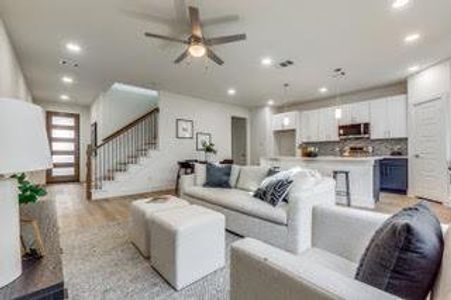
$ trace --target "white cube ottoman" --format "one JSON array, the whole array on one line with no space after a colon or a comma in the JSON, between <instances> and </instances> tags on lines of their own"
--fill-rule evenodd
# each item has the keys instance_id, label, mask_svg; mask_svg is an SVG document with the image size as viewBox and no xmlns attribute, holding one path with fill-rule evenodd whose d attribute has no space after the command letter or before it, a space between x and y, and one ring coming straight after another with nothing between
<instances>
[{"instance_id":1,"label":"white cube ottoman","mask_svg":"<svg viewBox=\"0 0 451 300\"><path fill-rule=\"evenodd\" d=\"M225 263L225 217L221 214L212 210L196 205L192 205L185 208L160 212L154 215L151 236L151 265L177 290L179 290L220 268L224 267Z\"/></svg>"},{"instance_id":2,"label":"white cube ottoman","mask_svg":"<svg viewBox=\"0 0 451 300\"><path fill-rule=\"evenodd\" d=\"M191 205L186 201L175 197L171 197L166 200L159 200L161 199L152 200L152 198L139 200L132 202L130 206L129 225L129 234L131 242L135 245L144 257L149 257L150 230L149 229L150 223L149 221L156 212L177 208Z\"/></svg>"}]
</instances>

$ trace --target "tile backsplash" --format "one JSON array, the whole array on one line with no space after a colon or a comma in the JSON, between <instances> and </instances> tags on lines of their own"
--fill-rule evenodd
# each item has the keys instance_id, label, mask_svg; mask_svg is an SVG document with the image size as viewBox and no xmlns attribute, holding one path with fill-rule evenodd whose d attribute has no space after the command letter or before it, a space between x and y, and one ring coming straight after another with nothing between
<instances>
[{"instance_id":1,"label":"tile backsplash","mask_svg":"<svg viewBox=\"0 0 451 300\"><path fill-rule=\"evenodd\" d=\"M390 153L396 149L401 151L402 155L408 155L408 138L401 138L399 139L388 139L374 140L366 139L346 140L334 142L325 142L309 143L305 143L302 145L316 147L319 149L319 155L324 156L339 156L340 154L337 150L337 148L342 149L348 146L369 146L373 147L373 156L383 156L390 155Z\"/></svg>"}]
</instances>

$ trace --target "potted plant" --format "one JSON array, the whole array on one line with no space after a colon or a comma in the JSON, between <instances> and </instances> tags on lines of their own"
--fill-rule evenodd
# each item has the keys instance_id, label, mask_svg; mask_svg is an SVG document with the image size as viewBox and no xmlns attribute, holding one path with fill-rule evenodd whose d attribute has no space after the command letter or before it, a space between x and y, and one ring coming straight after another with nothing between
<instances>
[{"instance_id":1,"label":"potted plant","mask_svg":"<svg viewBox=\"0 0 451 300\"><path fill-rule=\"evenodd\" d=\"M38 198L45 196L47 194L46 190L42 187L38 185L34 184L27 180L25 173L20 173L22 174L16 174L11 176L11 178L13 178L17 179L18 183L19 193L19 204L24 204L33 203L37 202Z\"/></svg>"},{"instance_id":2,"label":"potted plant","mask_svg":"<svg viewBox=\"0 0 451 300\"><path fill-rule=\"evenodd\" d=\"M40 259L44 254L44 245L37 220L28 216L27 211L31 209L34 211L35 207L27 207L37 202L40 197L47 195L46 190L41 186L30 182L26 177L25 173L12 175L11 178L17 179L19 192L18 199L21 206L21 216L20 220L21 224L21 233L22 255L23 259L28 260L33 260Z\"/></svg>"},{"instance_id":3,"label":"potted plant","mask_svg":"<svg viewBox=\"0 0 451 300\"><path fill-rule=\"evenodd\" d=\"M216 154L217 152L217 150L215 148L215 144L211 142L203 141L202 144L202 148L205 154L205 161L208 162L212 159L211 158L210 156Z\"/></svg>"}]
</instances>

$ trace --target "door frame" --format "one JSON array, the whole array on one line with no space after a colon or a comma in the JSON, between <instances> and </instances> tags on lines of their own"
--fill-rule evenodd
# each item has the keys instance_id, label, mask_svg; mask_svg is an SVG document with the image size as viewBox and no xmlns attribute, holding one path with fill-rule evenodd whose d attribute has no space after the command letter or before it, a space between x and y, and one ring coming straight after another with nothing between
<instances>
[{"instance_id":1,"label":"door frame","mask_svg":"<svg viewBox=\"0 0 451 300\"><path fill-rule=\"evenodd\" d=\"M69 154L68 151L54 151L52 148L52 140L51 131L52 127L51 120L52 116L70 117L74 117L74 126L75 133L73 141L74 143L74 149L73 153L74 157L74 176L62 176L58 179L53 178L51 174L53 167L53 162L52 164L52 168L46 171L46 183L61 183L76 182L80 182L80 116L78 113L74 113L51 111L46 111L46 126L48 137L49 145L52 157L54 154L59 155ZM64 142L64 139L59 140ZM70 151L71 156L73 151Z\"/></svg>"},{"instance_id":2,"label":"door frame","mask_svg":"<svg viewBox=\"0 0 451 300\"><path fill-rule=\"evenodd\" d=\"M418 194L416 184L417 180L416 176L415 157L414 148L415 150L416 137L414 123L415 125L415 110L418 106L435 101L439 101L441 108L442 127L445 131L445 139L443 142L442 150L446 162L448 161L450 154L448 149L451 142L447 130L451 120L449 114L450 110L450 106L448 102L447 94L443 93L438 93L440 94L431 95L425 98L412 101L409 106L410 110L409 114L410 118L408 129L409 129L409 188L408 195L416 197L422 197L416 195ZM443 195L443 199L427 199L437 202L446 204L449 199L449 176L447 171L444 179L448 187L445 195Z\"/></svg>"},{"instance_id":3,"label":"door frame","mask_svg":"<svg viewBox=\"0 0 451 300\"><path fill-rule=\"evenodd\" d=\"M249 162L249 150L250 152L249 146L249 142L248 144L249 138L249 122L248 118L240 116L231 116L230 121L231 121L230 125L231 133L230 139L231 137L231 157L233 160L233 151L234 147L233 136L233 120L236 119L241 119L245 121L245 131L246 129L245 144L246 149L245 158L245 164L243 165L247 165ZM234 164L237 164L236 160L235 162L234 160Z\"/></svg>"}]
</instances>

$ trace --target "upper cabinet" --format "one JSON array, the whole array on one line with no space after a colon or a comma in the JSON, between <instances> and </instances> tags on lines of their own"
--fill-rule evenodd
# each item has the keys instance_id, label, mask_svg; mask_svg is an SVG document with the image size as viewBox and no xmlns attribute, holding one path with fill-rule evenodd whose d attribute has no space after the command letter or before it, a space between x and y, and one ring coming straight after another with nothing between
<instances>
[{"instance_id":1,"label":"upper cabinet","mask_svg":"<svg viewBox=\"0 0 451 300\"><path fill-rule=\"evenodd\" d=\"M335 117L335 107L330 107L316 110L304 111L301 114L301 126L300 130L301 134L301 141L304 142L338 141L338 126L337 121Z\"/></svg>"},{"instance_id":2,"label":"upper cabinet","mask_svg":"<svg viewBox=\"0 0 451 300\"><path fill-rule=\"evenodd\" d=\"M289 112L277 114L273 115L272 122L272 130L274 131L291 130L296 130L298 126L298 119L299 115L298 112L294 111L295 112Z\"/></svg>"},{"instance_id":3,"label":"upper cabinet","mask_svg":"<svg viewBox=\"0 0 451 300\"><path fill-rule=\"evenodd\" d=\"M370 102L360 102L358 103L348 104L342 106L342 116L338 123L340 125L345 125L370 122Z\"/></svg>"},{"instance_id":4,"label":"upper cabinet","mask_svg":"<svg viewBox=\"0 0 451 300\"><path fill-rule=\"evenodd\" d=\"M404 94L399 96L389 97L375 100L370 103L370 107L371 139L407 138L407 98Z\"/></svg>"},{"instance_id":5,"label":"upper cabinet","mask_svg":"<svg viewBox=\"0 0 451 300\"><path fill-rule=\"evenodd\" d=\"M320 115L318 110L310 110L308 111L303 111L301 114L301 126L300 130L301 134L301 138L302 142L315 142L319 141L319 117Z\"/></svg>"}]
</instances>

